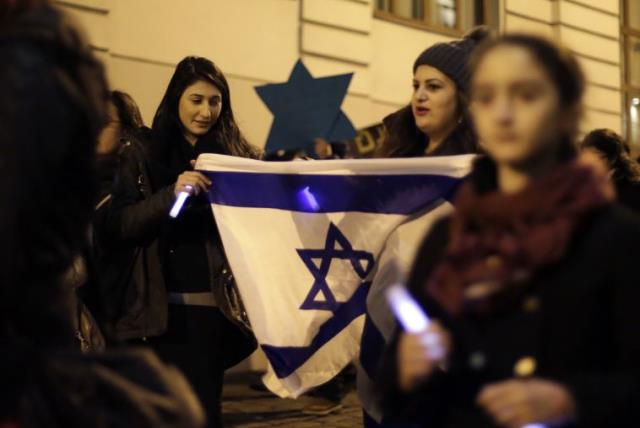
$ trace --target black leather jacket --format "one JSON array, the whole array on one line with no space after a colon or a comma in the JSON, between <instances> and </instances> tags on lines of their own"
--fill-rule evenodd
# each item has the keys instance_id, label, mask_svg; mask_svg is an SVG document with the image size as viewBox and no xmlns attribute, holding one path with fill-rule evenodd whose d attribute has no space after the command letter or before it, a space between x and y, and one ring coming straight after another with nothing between
<instances>
[{"instance_id":1,"label":"black leather jacket","mask_svg":"<svg viewBox=\"0 0 640 428\"><path fill-rule=\"evenodd\" d=\"M106 316L116 338L121 340L134 339L161 335L166 331L168 306L167 291L162 263L162 237L169 218L168 214L175 199L173 183L163 187L157 178L156 167L149 154L149 134L145 132L139 140L127 142L123 151L113 188L113 198L108 205L102 221L102 247L107 249L99 258L103 263L98 263L103 285L109 297L105 299ZM237 335L233 335L233 344L229 347L228 366L234 365L252 352L256 345L230 269L225 259L224 268L210 274L210 285L220 310L238 329ZM214 257L221 253L212 233L206 244L210 266L214 265Z\"/></svg>"}]
</instances>

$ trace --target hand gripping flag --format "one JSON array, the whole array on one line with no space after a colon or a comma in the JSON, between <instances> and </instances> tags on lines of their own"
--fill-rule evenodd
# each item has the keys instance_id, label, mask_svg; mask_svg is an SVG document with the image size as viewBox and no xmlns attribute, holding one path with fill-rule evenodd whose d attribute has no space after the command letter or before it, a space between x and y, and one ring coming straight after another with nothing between
<instances>
[{"instance_id":1,"label":"hand gripping flag","mask_svg":"<svg viewBox=\"0 0 640 428\"><path fill-rule=\"evenodd\" d=\"M196 168L209 176L213 183L209 194L213 212L226 253L255 334L271 365L264 379L266 386L281 397L296 397L308 390L329 380L358 356L367 306L367 295L378 271L378 261L388 241L404 223L412 223L421 218L432 219L431 213L451 197L460 181L469 171L471 156L395 159L267 162L205 153L198 158ZM411 247L419 240L414 237Z\"/></svg>"}]
</instances>

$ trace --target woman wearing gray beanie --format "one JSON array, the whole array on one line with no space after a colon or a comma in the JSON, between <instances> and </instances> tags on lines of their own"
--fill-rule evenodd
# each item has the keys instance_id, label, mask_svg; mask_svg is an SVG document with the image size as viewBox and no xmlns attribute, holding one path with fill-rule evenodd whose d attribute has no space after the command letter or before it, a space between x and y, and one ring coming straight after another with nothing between
<instances>
[{"instance_id":1,"label":"woman wearing gray beanie","mask_svg":"<svg viewBox=\"0 0 640 428\"><path fill-rule=\"evenodd\" d=\"M375 157L412 157L457 155L477 152L476 137L468 117L466 95L470 78L467 63L472 51L489 33L484 27L478 27L462 39L433 45L424 51L416 60L413 67L413 90L412 103L384 119L386 136ZM380 347L385 339L380 335L378 339L370 339L380 333L373 333L361 342L361 353L366 361L358 372L358 392L364 411L364 427L369 428L379 427L384 415L374 383L375 371L363 367L376 367L381 357ZM409 267L402 261L396 258L395 262L379 268L376 280L372 283L369 296L384 296L384 291L393 283L406 281ZM383 330L393 331L392 315L385 299L368 299L369 313L375 313L376 317L367 316L365 320L365 335ZM422 223L418 222L411 231L417 236L425 234Z\"/></svg>"},{"instance_id":2,"label":"woman wearing gray beanie","mask_svg":"<svg viewBox=\"0 0 640 428\"><path fill-rule=\"evenodd\" d=\"M383 121L387 134L377 153L377 157L405 157L454 155L477 152L477 142L467 112L467 99L466 94L469 82L468 60L475 47L488 37L489 32L486 27L476 27L461 39L433 45L419 55L413 66L413 85L414 91L410 105L386 117Z\"/></svg>"}]
</instances>

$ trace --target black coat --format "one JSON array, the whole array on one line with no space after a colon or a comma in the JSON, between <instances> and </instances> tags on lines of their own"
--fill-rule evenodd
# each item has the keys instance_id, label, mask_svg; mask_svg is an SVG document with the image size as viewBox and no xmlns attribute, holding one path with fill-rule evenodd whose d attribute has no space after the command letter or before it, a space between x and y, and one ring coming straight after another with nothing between
<instances>
[{"instance_id":1,"label":"black coat","mask_svg":"<svg viewBox=\"0 0 640 428\"><path fill-rule=\"evenodd\" d=\"M578 427L634 427L639 425L631 417L637 414L635 408L640 401L640 286L637 277L637 267L640 260L640 221L626 209L615 205L596 214L574 239L566 257L558 264L537 273L523 293L508 310L481 318L465 315L453 318L444 313L435 301L425 296L424 284L447 246L449 219L436 223L419 250L410 279L409 287L431 316L440 319L453 335L453 349L448 372L439 371L411 396L400 394L395 383L397 338L388 349L382 374L387 410L392 419L411 419L431 428L444 427L489 427L494 425L475 403L476 396L482 385L514 377L515 365L525 357L532 357L536 363L534 376L554 380L567 386L577 402Z\"/></svg>"},{"instance_id":2,"label":"black coat","mask_svg":"<svg viewBox=\"0 0 640 428\"><path fill-rule=\"evenodd\" d=\"M627 207L632 210L638 214L640 214L640 182L631 181L625 180L617 180L615 184L619 203Z\"/></svg>"},{"instance_id":3,"label":"black coat","mask_svg":"<svg viewBox=\"0 0 640 428\"><path fill-rule=\"evenodd\" d=\"M167 250L166 236L170 210L175 200L173 181L167 179L166 166L153 157L151 133L143 133L139 141L134 141L123 150L113 189L113 196L104 225L106 234L102 241L107 250L106 259L113 255L126 263L139 251L138 260L132 267L132 281L124 285L118 277L128 271L109 260L103 264L102 274L105 285L120 284L124 290L110 290L113 298L104 303L110 308L107 312L118 339L128 339L162 335L167 330L168 305L165 262ZM205 243L207 256L210 263L209 283L219 308L237 329L234 334L229 335L230 344L226 349L227 366L233 365L249 355L255 348L255 339L249 329L248 322L235 288L234 279L219 242L212 231ZM218 268L220 254L223 259L224 267ZM190 210L187 202L183 211Z\"/></svg>"},{"instance_id":4,"label":"black coat","mask_svg":"<svg viewBox=\"0 0 640 428\"><path fill-rule=\"evenodd\" d=\"M411 104L401 109L387 116L383 120L385 138L377 149L376 157L418 157L425 156L428 145L428 137L416 127ZM470 125L464 124L457 126L454 130L429 156L451 156L478 152L476 137L471 129Z\"/></svg>"}]
</instances>

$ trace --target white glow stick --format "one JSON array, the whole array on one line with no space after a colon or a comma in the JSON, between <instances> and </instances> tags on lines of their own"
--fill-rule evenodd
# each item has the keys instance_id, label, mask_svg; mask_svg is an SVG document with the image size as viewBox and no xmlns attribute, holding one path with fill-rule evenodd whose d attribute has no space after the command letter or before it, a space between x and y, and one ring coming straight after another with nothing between
<instances>
[{"instance_id":1,"label":"white glow stick","mask_svg":"<svg viewBox=\"0 0 640 428\"><path fill-rule=\"evenodd\" d=\"M412 334L424 333L429 326L431 321L426 313L409 293L403 285L399 284L394 284L387 290L386 295L387 299L394 314L404 329ZM438 361L443 359L445 355L445 350L442 344L440 335L436 333L428 333L422 335L423 344L428 345L428 357L434 361Z\"/></svg>"},{"instance_id":2,"label":"white glow stick","mask_svg":"<svg viewBox=\"0 0 640 428\"><path fill-rule=\"evenodd\" d=\"M394 284L388 288L386 295L387 299L394 314L404 329L411 333L420 333L427 329L430 323L429 317L410 294L404 286L400 284Z\"/></svg>"},{"instance_id":3,"label":"white glow stick","mask_svg":"<svg viewBox=\"0 0 640 428\"><path fill-rule=\"evenodd\" d=\"M193 189L193 187L189 185L185 186L185 191L180 192L174 204L171 209L170 214L169 212L170 217L175 218L178 216L183 206L187 199L191 195L190 193Z\"/></svg>"}]
</instances>

